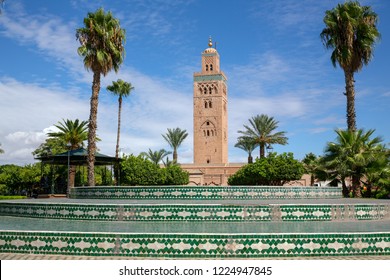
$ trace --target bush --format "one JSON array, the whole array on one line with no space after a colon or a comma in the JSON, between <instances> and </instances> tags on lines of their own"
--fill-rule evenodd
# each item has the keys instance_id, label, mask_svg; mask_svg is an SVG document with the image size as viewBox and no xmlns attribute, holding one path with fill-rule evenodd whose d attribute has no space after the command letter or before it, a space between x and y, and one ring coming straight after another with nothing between
<instances>
[{"instance_id":1,"label":"bush","mask_svg":"<svg viewBox=\"0 0 390 280\"><path fill-rule=\"evenodd\" d=\"M0 195L0 200L4 200L15 199L25 199L28 197L24 196L8 196Z\"/></svg>"},{"instance_id":2,"label":"bush","mask_svg":"<svg viewBox=\"0 0 390 280\"><path fill-rule=\"evenodd\" d=\"M285 153L278 155L275 153L271 153L268 157L264 157L255 161L254 163L245 165L233 175L229 177L228 182L229 185L257 185L280 186L284 185L287 182L301 179L304 172L304 165L294 158L292 153Z\"/></svg>"},{"instance_id":3,"label":"bush","mask_svg":"<svg viewBox=\"0 0 390 280\"><path fill-rule=\"evenodd\" d=\"M121 184L133 186L138 185L185 185L189 183L189 174L176 165L170 166L166 168L161 168L157 165L146 159L140 156L137 157L133 155L125 157L121 164Z\"/></svg>"}]
</instances>

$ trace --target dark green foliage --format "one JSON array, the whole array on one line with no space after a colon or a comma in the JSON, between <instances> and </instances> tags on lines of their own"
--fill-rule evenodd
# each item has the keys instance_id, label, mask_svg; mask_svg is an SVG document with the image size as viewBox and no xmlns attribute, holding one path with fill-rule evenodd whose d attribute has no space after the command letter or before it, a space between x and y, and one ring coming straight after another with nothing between
<instances>
[{"instance_id":1,"label":"dark green foliage","mask_svg":"<svg viewBox=\"0 0 390 280\"><path fill-rule=\"evenodd\" d=\"M170 166L166 168L161 168L157 165L146 159L141 156L130 155L130 156L125 157L121 165L121 184L124 185L183 185L188 184L189 180L189 176L188 172L182 170L179 166L175 165Z\"/></svg>"},{"instance_id":2,"label":"dark green foliage","mask_svg":"<svg viewBox=\"0 0 390 280\"><path fill-rule=\"evenodd\" d=\"M233 175L229 177L228 182L229 185L258 185L281 186L287 182L300 179L304 173L304 168L302 164L294 158L292 153L285 153L278 155L275 153L271 153L268 157L264 157L256 160L253 164L246 165L239 170Z\"/></svg>"}]
</instances>

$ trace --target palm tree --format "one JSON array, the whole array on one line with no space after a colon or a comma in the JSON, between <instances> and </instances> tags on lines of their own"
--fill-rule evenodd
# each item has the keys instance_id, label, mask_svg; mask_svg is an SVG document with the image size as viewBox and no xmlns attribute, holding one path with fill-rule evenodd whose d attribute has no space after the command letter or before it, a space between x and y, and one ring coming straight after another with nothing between
<instances>
[{"instance_id":1,"label":"palm tree","mask_svg":"<svg viewBox=\"0 0 390 280\"><path fill-rule=\"evenodd\" d=\"M119 154L120 131L121 119L122 101L123 97L126 97L130 95L130 93L134 88L131 84L120 79L119 78L116 82L114 81L113 80L112 85L107 86L107 90L111 92L113 95L118 96L118 122L117 135L117 139L115 155L116 159L115 172L115 184L117 184L119 175L118 173L119 169L117 165L118 164Z\"/></svg>"},{"instance_id":2,"label":"palm tree","mask_svg":"<svg viewBox=\"0 0 390 280\"><path fill-rule=\"evenodd\" d=\"M189 134L185 131L187 130L182 130L179 128L171 129L167 128L168 132L164 135L162 135L163 137L167 142L173 150L173 162L177 162L178 157L177 150L182 143L188 135Z\"/></svg>"},{"instance_id":3,"label":"palm tree","mask_svg":"<svg viewBox=\"0 0 390 280\"><path fill-rule=\"evenodd\" d=\"M355 102L354 73L362 69L363 65L367 65L373 57L374 44L380 38L380 34L377 29L378 15L372 11L370 6L361 6L358 1L349 1L342 4L338 4L334 9L326 11L324 22L326 26L322 31L320 35L323 43L327 49L333 49L331 56L331 62L335 68L337 62L344 71L346 87L347 107L347 120L348 130L352 131L356 130L356 121Z\"/></svg>"},{"instance_id":4,"label":"palm tree","mask_svg":"<svg viewBox=\"0 0 390 280\"><path fill-rule=\"evenodd\" d=\"M148 152L143 152L139 155L148 159L157 165L159 164L159 162L163 160L163 158L172 153L162 149L161 149L158 151L153 151L150 149L149 148Z\"/></svg>"},{"instance_id":5,"label":"palm tree","mask_svg":"<svg viewBox=\"0 0 390 280\"><path fill-rule=\"evenodd\" d=\"M67 147L68 151L78 149L83 147L83 142L88 139L88 121L81 121L81 122L77 119L74 121L68 119L61 122L54 126L60 131L54 132L50 132L46 134L50 137L59 139L63 143L68 143ZM68 187L74 187L76 170L76 166L72 165L69 170L69 180Z\"/></svg>"},{"instance_id":6,"label":"palm tree","mask_svg":"<svg viewBox=\"0 0 390 280\"><path fill-rule=\"evenodd\" d=\"M242 136L243 137L239 137L236 144L235 145L236 148L239 148L247 152L248 154L248 163L253 163L253 159L252 154L253 151L259 144L254 141L253 139L248 137Z\"/></svg>"},{"instance_id":7,"label":"palm tree","mask_svg":"<svg viewBox=\"0 0 390 280\"><path fill-rule=\"evenodd\" d=\"M245 137L251 138L254 142L260 146L260 158L265 157L265 147L266 147L272 144L279 144L284 145L288 143L287 141L288 139L285 135L284 131L274 133L272 132L278 128L278 123L273 117L269 117L263 114L261 115L257 115L253 117L249 121L250 125L244 125L245 131L237 131Z\"/></svg>"},{"instance_id":8,"label":"palm tree","mask_svg":"<svg viewBox=\"0 0 390 280\"><path fill-rule=\"evenodd\" d=\"M331 142L327 144L325 151L324 161L328 163L328 168L341 172L341 177L344 178L351 176L352 186L352 190L355 197L360 197L362 196L360 187L362 178L367 174L368 168L376 162L382 152L383 154L383 146L381 145L382 139L377 137L370 139L375 130L369 130L366 132L361 129L355 131L345 130L336 130L337 136L336 142Z\"/></svg>"},{"instance_id":9,"label":"palm tree","mask_svg":"<svg viewBox=\"0 0 390 280\"><path fill-rule=\"evenodd\" d=\"M307 153L302 161L303 164L305 169L305 172L310 175L310 185L313 187L317 172L321 170L319 161L320 163L321 158L318 158L315 154L311 153Z\"/></svg>"},{"instance_id":10,"label":"palm tree","mask_svg":"<svg viewBox=\"0 0 390 280\"><path fill-rule=\"evenodd\" d=\"M1 142L0 145L0 154L4 153L4 151L5 150L1 149Z\"/></svg>"},{"instance_id":11,"label":"palm tree","mask_svg":"<svg viewBox=\"0 0 390 280\"><path fill-rule=\"evenodd\" d=\"M125 30L120 27L119 20L113 17L111 12L105 13L101 7L94 13L88 13L88 15L84 20L84 27L77 29L76 36L81 45L78 49L78 54L84 58L84 65L86 69L93 71L92 94L90 104L90 111L88 137L88 185L95 186L94 171L96 144L97 114L98 104L98 99L100 88L100 78L102 73L105 77L113 68L117 72L123 61L124 55Z\"/></svg>"}]
</instances>

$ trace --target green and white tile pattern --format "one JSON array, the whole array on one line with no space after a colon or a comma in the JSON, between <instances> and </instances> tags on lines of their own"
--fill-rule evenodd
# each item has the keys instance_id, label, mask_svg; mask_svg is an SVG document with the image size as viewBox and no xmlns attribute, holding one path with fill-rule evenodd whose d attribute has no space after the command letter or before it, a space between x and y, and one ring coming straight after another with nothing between
<instances>
[{"instance_id":1,"label":"green and white tile pattern","mask_svg":"<svg viewBox=\"0 0 390 280\"><path fill-rule=\"evenodd\" d=\"M56 204L52 203L48 204L42 203L10 203L2 202L0 205L0 215L37 218L80 220L123 221L184 221L188 222L209 221L217 222L222 221L226 222L249 221L317 221L358 220L390 220L390 204L384 205L377 204L367 205L358 204L354 205L281 205L277 204L263 205L223 205L161 204L149 205L135 204L131 205L111 204L78 204L72 203L66 204L62 203Z\"/></svg>"},{"instance_id":2,"label":"green and white tile pattern","mask_svg":"<svg viewBox=\"0 0 390 280\"><path fill-rule=\"evenodd\" d=\"M261 199L292 199L315 198L342 198L341 188L333 187L324 188L312 187L293 187L285 186L281 187L273 186L216 186L212 187L206 186L143 186L141 187L137 186L135 187L82 187L72 188L71 193L71 198L120 199L163 199L186 200L190 199L215 200L233 199L238 200Z\"/></svg>"},{"instance_id":3,"label":"green and white tile pattern","mask_svg":"<svg viewBox=\"0 0 390 280\"><path fill-rule=\"evenodd\" d=\"M65 255L106 256L148 257L169 258L249 258L280 257L325 256L390 255L390 233L306 234L268 234L220 235L208 234L204 235L188 234L104 234L43 232L12 232L0 231L0 253L58 254Z\"/></svg>"}]
</instances>

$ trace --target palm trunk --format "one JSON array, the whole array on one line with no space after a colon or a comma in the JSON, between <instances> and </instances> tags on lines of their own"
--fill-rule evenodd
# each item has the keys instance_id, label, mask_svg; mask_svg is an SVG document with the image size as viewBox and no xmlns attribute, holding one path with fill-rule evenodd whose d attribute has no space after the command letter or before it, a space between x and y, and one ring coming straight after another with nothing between
<instances>
[{"instance_id":1,"label":"palm trunk","mask_svg":"<svg viewBox=\"0 0 390 280\"><path fill-rule=\"evenodd\" d=\"M348 130L351 131L356 131L356 118L355 105L355 101L354 76L353 71L349 70L344 70L346 87L347 107L347 122Z\"/></svg>"},{"instance_id":2,"label":"palm trunk","mask_svg":"<svg viewBox=\"0 0 390 280\"><path fill-rule=\"evenodd\" d=\"M92 94L90 104L90 116L89 120L88 143L88 155L87 159L88 171L88 186L95 186L95 180L94 167L95 163L96 141L97 119L98 101L98 97L100 89L100 72L94 72L93 79L92 90Z\"/></svg>"},{"instance_id":3,"label":"palm trunk","mask_svg":"<svg viewBox=\"0 0 390 280\"><path fill-rule=\"evenodd\" d=\"M75 165L71 165L70 167L69 174L69 187L72 188L75 186L75 179L76 171L76 167Z\"/></svg>"},{"instance_id":4,"label":"palm trunk","mask_svg":"<svg viewBox=\"0 0 390 280\"><path fill-rule=\"evenodd\" d=\"M349 191L345 181L345 178L343 177L341 178L342 186L342 191L343 197L347 197L345 198L349 197Z\"/></svg>"},{"instance_id":5,"label":"palm trunk","mask_svg":"<svg viewBox=\"0 0 390 280\"><path fill-rule=\"evenodd\" d=\"M175 148L173 152L173 162L176 163L177 163L178 156L176 148Z\"/></svg>"},{"instance_id":6,"label":"palm trunk","mask_svg":"<svg viewBox=\"0 0 390 280\"><path fill-rule=\"evenodd\" d=\"M116 150L115 154L116 160L114 167L114 173L115 185L118 185L119 183L119 165L118 167L119 159L119 149L120 135L121 117L122 98L122 96L119 96L118 101L118 120L117 137Z\"/></svg>"},{"instance_id":7,"label":"palm trunk","mask_svg":"<svg viewBox=\"0 0 390 280\"><path fill-rule=\"evenodd\" d=\"M363 197L362 196L360 185L360 180L359 176L355 175L352 175L352 186L354 197L359 198Z\"/></svg>"},{"instance_id":8,"label":"palm trunk","mask_svg":"<svg viewBox=\"0 0 390 280\"><path fill-rule=\"evenodd\" d=\"M260 158L264 158L265 156L265 145L264 144L260 144Z\"/></svg>"}]
</instances>

